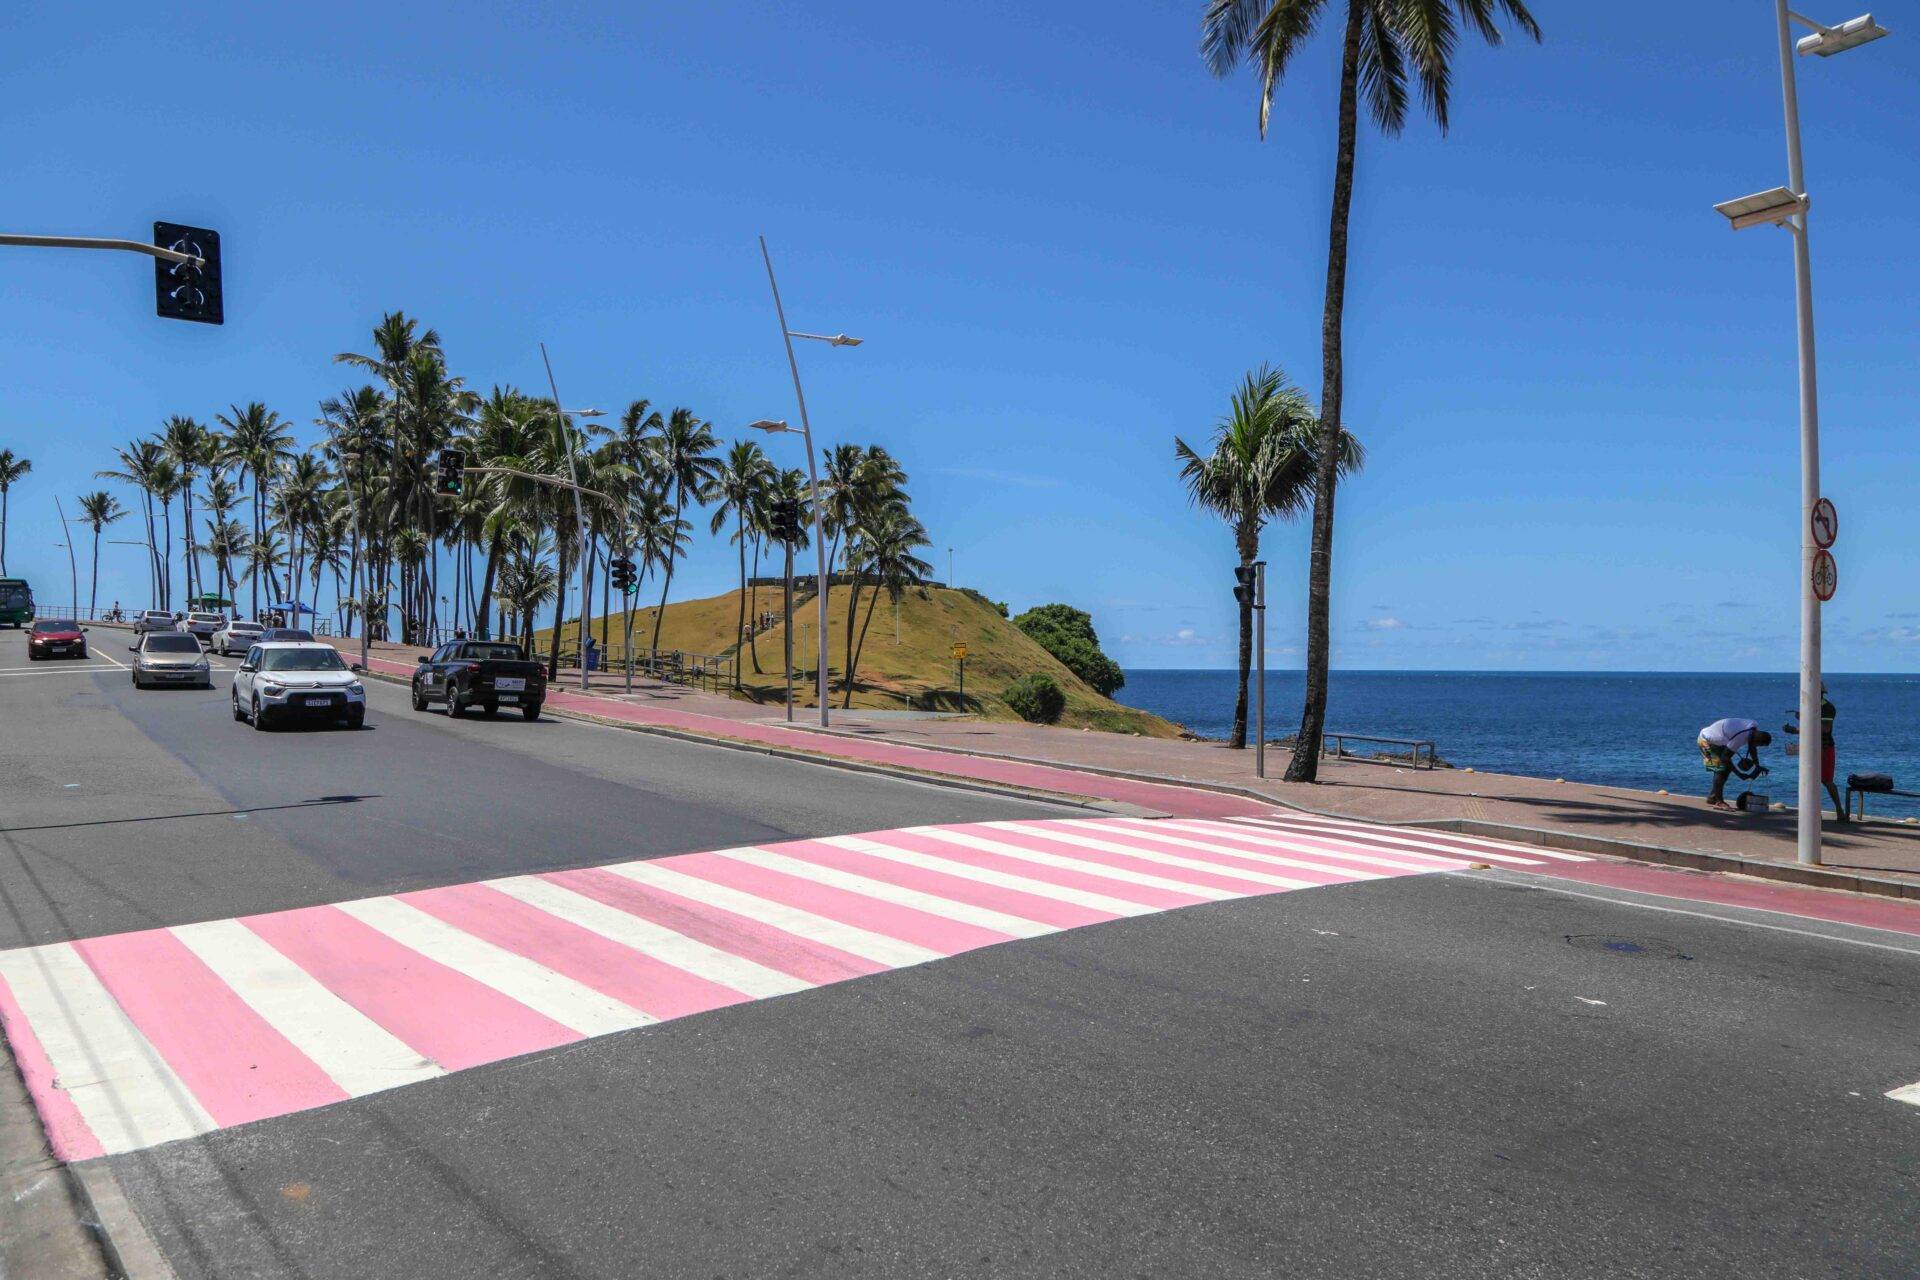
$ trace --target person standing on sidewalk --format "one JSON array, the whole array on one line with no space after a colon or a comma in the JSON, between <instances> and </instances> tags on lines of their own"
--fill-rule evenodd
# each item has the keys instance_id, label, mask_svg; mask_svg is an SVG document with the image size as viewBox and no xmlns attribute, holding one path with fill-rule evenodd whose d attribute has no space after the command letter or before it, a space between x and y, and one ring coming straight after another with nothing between
<instances>
[{"instance_id":1,"label":"person standing on sidewalk","mask_svg":"<svg viewBox=\"0 0 1920 1280\"><path fill-rule=\"evenodd\" d=\"M1705 768L1714 775L1707 802L1711 808L1732 808L1723 797L1727 777L1736 774L1746 781L1768 771L1758 761L1757 749L1772 742L1770 734L1760 728L1755 720L1742 718L1723 718L1701 729L1697 742Z\"/></svg>"},{"instance_id":2,"label":"person standing on sidewalk","mask_svg":"<svg viewBox=\"0 0 1920 1280\"><path fill-rule=\"evenodd\" d=\"M1837 757L1834 733L1836 711L1823 682L1822 691L1820 764L1823 785L1833 802L1837 824L1845 824L1850 820L1847 810L1834 781ZM1800 731L1797 721L1783 727L1788 734L1798 735ZM1805 749L1802 745L1802 763L1805 768Z\"/></svg>"}]
</instances>

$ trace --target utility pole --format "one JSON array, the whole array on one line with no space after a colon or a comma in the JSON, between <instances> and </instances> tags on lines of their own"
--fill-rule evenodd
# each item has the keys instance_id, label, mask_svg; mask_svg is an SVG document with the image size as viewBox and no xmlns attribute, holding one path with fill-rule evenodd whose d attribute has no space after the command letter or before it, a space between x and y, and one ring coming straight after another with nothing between
<instances>
[{"instance_id":1,"label":"utility pole","mask_svg":"<svg viewBox=\"0 0 1920 1280\"><path fill-rule=\"evenodd\" d=\"M1256 709L1256 776L1265 779L1264 765L1266 689L1265 684L1266 669L1265 656L1266 628L1265 575L1266 561L1255 561L1254 608L1257 615L1258 627L1256 635L1257 688Z\"/></svg>"}]
</instances>

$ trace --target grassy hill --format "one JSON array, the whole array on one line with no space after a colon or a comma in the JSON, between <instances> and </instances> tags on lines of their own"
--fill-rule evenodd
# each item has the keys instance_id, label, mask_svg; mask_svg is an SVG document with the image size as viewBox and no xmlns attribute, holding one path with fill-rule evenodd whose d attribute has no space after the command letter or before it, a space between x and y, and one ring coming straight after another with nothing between
<instances>
[{"instance_id":1,"label":"grassy hill","mask_svg":"<svg viewBox=\"0 0 1920 1280\"><path fill-rule=\"evenodd\" d=\"M992 608L963 593L943 588L918 587L907 590L899 603L897 640L895 606L880 592L859 658L853 705L857 708L964 710L998 721L1019 719L999 698L1007 686L1023 675L1042 671L1057 680L1067 698L1059 724L1160 737L1178 735L1178 725L1102 697ZM732 647L739 606L738 591L708 598L668 603L659 648L709 655L724 654ZM783 629L778 622L756 638L760 672L749 649L740 653L744 697L775 705L783 699L782 659ZM795 607L796 700L812 706L816 604L810 596ZM849 588L835 586L829 597L829 671L833 679L833 706L843 701L839 678L844 661ZM657 606L632 612L635 649L644 651L650 644ZM965 704L960 703L950 649L956 641L967 644ZM750 593L749 610L780 611L778 587ZM605 627L611 652L618 653L622 635L622 617L616 612ZM874 593L863 588L854 625L856 639ZM571 647L578 616L563 627L562 646ZM550 629L537 631L536 644L545 653ZM601 619L593 618L593 633L601 635Z\"/></svg>"}]
</instances>

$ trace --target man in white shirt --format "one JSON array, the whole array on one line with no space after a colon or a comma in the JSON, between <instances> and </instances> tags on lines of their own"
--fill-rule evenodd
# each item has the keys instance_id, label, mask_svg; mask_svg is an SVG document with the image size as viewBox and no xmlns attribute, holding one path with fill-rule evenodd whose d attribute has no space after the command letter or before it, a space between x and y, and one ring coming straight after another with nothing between
<instances>
[{"instance_id":1,"label":"man in white shirt","mask_svg":"<svg viewBox=\"0 0 1920 1280\"><path fill-rule=\"evenodd\" d=\"M1703 766L1713 774L1713 782L1707 801L1709 807L1732 808L1724 799L1724 787L1729 776L1737 773L1743 780L1753 778L1768 771L1758 761L1756 748L1770 744L1772 737L1753 720L1741 718L1723 718L1701 729L1697 742L1702 754Z\"/></svg>"}]
</instances>

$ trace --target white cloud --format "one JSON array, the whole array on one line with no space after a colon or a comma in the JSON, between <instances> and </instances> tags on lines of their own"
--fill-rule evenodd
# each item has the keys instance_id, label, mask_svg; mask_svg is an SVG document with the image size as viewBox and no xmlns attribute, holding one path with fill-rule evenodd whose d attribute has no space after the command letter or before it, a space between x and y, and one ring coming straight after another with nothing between
<instances>
[{"instance_id":1,"label":"white cloud","mask_svg":"<svg viewBox=\"0 0 1920 1280\"><path fill-rule=\"evenodd\" d=\"M1394 616L1387 616L1383 617L1367 619L1362 624L1365 629L1372 631L1389 631L1403 629L1405 624L1398 618Z\"/></svg>"}]
</instances>

